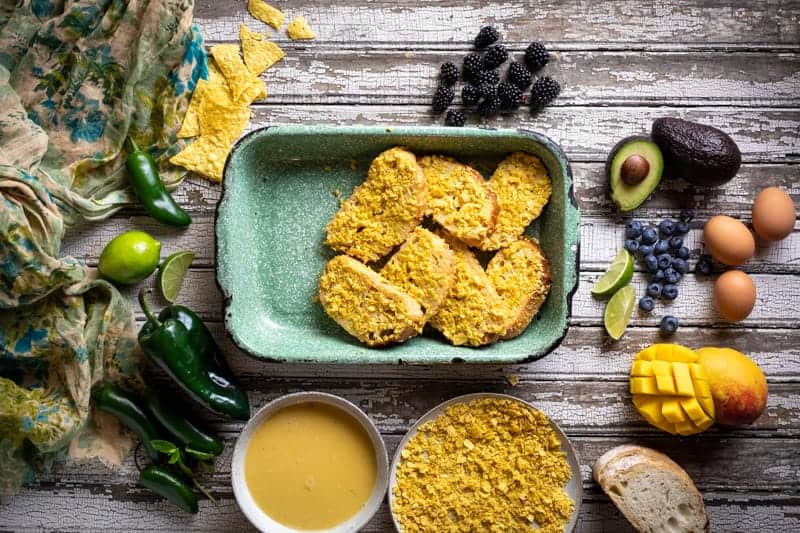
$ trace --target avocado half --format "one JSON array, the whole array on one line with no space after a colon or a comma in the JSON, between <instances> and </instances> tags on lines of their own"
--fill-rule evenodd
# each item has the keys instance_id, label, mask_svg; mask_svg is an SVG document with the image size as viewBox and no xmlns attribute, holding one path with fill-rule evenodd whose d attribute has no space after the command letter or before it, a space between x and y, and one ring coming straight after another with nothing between
<instances>
[{"instance_id":1,"label":"avocado half","mask_svg":"<svg viewBox=\"0 0 800 533\"><path fill-rule=\"evenodd\" d=\"M729 135L714 127L677 118L668 117L655 120L652 126L652 137L663 152L670 177L682 178L694 185L712 187L726 183L736 175L741 165L741 153L737 145Z\"/></svg>"},{"instance_id":2,"label":"avocado half","mask_svg":"<svg viewBox=\"0 0 800 533\"><path fill-rule=\"evenodd\" d=\"M623 139L614 146L610 153L606 163L606 172L609 182L611 198L621 211L630 211L643 204L660 182L664 167L664 159L658 145L649 138L644 136L631 136Z\"/></svg>"}]
</instances>

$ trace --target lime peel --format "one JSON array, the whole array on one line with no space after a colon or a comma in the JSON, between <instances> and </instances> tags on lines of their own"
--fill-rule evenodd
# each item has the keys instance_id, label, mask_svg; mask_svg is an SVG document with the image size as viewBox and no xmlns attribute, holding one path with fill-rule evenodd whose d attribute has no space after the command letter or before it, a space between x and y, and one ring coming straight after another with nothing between
<instances>
[{"instance_id":1,"label":"lime peel","mask_svg":"<svg viewBox=\"0 0 800 533\"><path fill-rule=\"evenodd\" d=\"M632 286L627 285L618 290L607 303L604 315L604 322L605 328L610 337L617 340L622 337L631 317L635 305L636 295L636 291Z\"/></svg>"},{"instance_id":2,"label":"lime peel","mask_svg":"<svg viewBox=\"0 0 800 533\"><path fill-rule=\"evenodd\" d=\"M633 276L634 266L632 255L626 250L622 249L613 260L607 271L595 284L591 289L591 293L596 296L609 296L614 294L619 290L630 282Z\"/></svg>"},{"instance_id":3,"label":"lime peel","mask_svg":"<svg viewBox=\"0 0 800 533\"><path fill-rule=\"evenodd\" d=\"M174 303L180 292L184 279L195 256L194 251L180 251L172 254L161 264L159 275L159 287L163 297L170 303Z\"/></svg>"}]
</instances>

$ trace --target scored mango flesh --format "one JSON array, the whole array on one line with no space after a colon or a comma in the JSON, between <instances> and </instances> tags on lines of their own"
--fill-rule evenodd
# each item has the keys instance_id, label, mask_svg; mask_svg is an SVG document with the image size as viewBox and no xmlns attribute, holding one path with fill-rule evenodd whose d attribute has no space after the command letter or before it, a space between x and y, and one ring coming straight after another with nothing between
<instances>
[{"instance_id":1,"label":"scored mango flesh","mask_svg":"<svg viewBox=\"0 0 800 533\"><path fill-rule=\"evenodd\" d=\"M704 431L714 423L715 418L714 405L708 381L698 356L693 350L676 344L655 344L641 351L635 357L630 372L630 389L633 396L633 402L640 414L650 423L656 427L672 434L689 435Z\"/></svg>"}]
</instances>

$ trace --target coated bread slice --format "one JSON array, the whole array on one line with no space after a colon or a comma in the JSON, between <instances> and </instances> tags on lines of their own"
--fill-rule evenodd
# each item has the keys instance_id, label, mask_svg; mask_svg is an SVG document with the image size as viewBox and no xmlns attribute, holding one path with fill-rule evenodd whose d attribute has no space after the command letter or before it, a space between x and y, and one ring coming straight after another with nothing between
<instances>
[{"instance_id":1,"label":"coated bread slice","mask_svg":"<svg viewBox=\"0 0 800 533\"><path fill-rule=\"evenodd\" d=\"M701 533L710 531L708 516L701 495L687 473L667 456L649 448L632 445L624 445L613 448L598 458L593 468L594 478L634 527L642 533Z\"/></svg>"},{"instance_id":2,"label":"coated bread slice","mask_svg":"<svg viewBox=\"0 0 800 533\"><path fill-rule=\"evenodd\" d=\"M546 299L550 289L551 277L549 262L537 244L527 239L518 239L498 251L488 264L486 272L505 308L505 332L502 336L503 339L510 339L517 336L526 329Z\"/></svg>"},{"instance_id":3,"label":"coated bread slice","mask_svg":"<svg viewBox=\"0 0 800 533\"><path fill-rule=\"evenodd\" d=\"M498 166L488 182L489 186L496 196L499 207L496 224L491 234L478 245L483 250L496 250L507 245L521 236L529 224L538 217L549 200L552 190L551 181L546 168L539 158L524 152L514 152L505 158Z\"/></svg>"},{"instance_id":4,"label":"coated bread slice","mask_svg":"<svg viewBox=\"0 0 800 533\"><path fill-rule=\"evenodd\" d=\"M415 299L420 305L427 321L436 313L447 295L455 279L455 255L446 242L440 237L421 227L417 227L406 242L402 245L381 270L380 274L390 283Z\"/></svg>"},{"instance_id":5,"label":"coated bread slice","mask_svg":"<svg viewBox=\"0 0 800 533\"><path fill-rule=\"evenodd\" d=\"M414 154L400 147L396 147L385 151L375 158L371 164L366 179L342 205L327 226L326 244L332 248L365 262L375 261L385 256L395 247L404 242L425 214L427 203L427 190L424 176Z\"/></svg>"},{"instance_id":6,"label":"coated bread slice","mask_svg":"<svg viewBox=\"0 0 800 533\"><path fill-rule=\"evenodd\" d=\"M497 219L499 206L495 195L478 171L449 157L438 155L431 155L420 158L419 162L426 179L428 190L428 210L434 220L450 234L471 246L479 246L493 230Z\"/></svg>"},{"instance_id":7,"label":"coated bread slice","mask_svg":"<svg viewBox=\"0 0 800 533\"><path fill-rule=\"evenodd\" d=\"M391 285L380 275L362 263L346 255L340 255L330 259L321 276L318 288L319 300L327 314L343 328L362 342L373 347L402 342L420 333L424 324L424 315L418 303L410 296Z\"/></svg>"},{"instance_id":8,"label":"coated bread slice","mask_svg":"<svg viewBox=\"0 0 800 533\"><path fill-rule=\"evenodd\" d=\"M479 346L496 342L504 331L504 316L502 302L478 260L465 244L452 236L442 233L443 237L455 254L455 277L453 285L438 311L431 319L429 323L432 327L440 332L454 345Z\"/></svg>"}]
</instances>

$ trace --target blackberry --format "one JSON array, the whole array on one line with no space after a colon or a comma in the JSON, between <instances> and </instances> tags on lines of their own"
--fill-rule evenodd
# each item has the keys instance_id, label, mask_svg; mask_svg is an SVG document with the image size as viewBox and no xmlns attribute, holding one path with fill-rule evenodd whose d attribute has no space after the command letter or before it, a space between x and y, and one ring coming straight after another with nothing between
<instances>
[{"instance_id":1,"label":"blackberry","mask_svg":"<svg viewBox=\"0 0 800 533\"><path fill-rule=\"evenodd\" d=\"M466 84L462 89L461 95L462 103L465 105L473 105L477 104L481 97L481 93L478 87L470 84Z\"/></svg>"},{"instance_id":2,"label":"blackberry","mask_svg":"<svg viewBox=\"0 0 800 533\"><path fill-rule=\"evenodd\" d=\"M464 57L463 64L463 69L466 76L464 77L469 77L482 70L482 59L480 54L474 53L470 53Z\"/></svg>"},{"instance_id":3,"label":"blackberry","mask_svg":"<svg viewBox=\"0 0 800 533\"><path fill-rule=\"evenodd\" d=\"M445 123L448 126L452 126L459 127L464 126L466 118L463 112L458 111L454 110L449 110L446 116Z\"/></svg>"},{"instance_id":4,"label":"blackberry","mask_svg":"<svg viewBox=\"0 0 800 533\"><path fill-rule=\"evenodd\" d=\"M440 113L446 110L451 104L455 94L452 89L444 86L439 86L434 96L432 105L434 113Z\"/></svg>"},{"instance_id":5,"label":"blackberry","mask_svg":"<svg viewBox=\"0 0 800 533\"><path fill-rule=\"evenodd\" d=\"M484 117L489 117L496 114L499 110L500 106L500 98L496 96L487 97L479 104L477 109L479 114Z\"/></svg>"},{"instance_id":6,"label":"blackberry","mask_svg":"<svg viewBox=\"0 0 800 533\"><path fill-rule=\"evenodd\" d=\"M522 95L522 91L515 85L509 82L502 82L497 87L497 93L501 103L501 108L507 110L518 108Z\"/></svg>"},{"instance_id":7,"label":"blackberry","mask_svg":"<svg viewBox=\"0 0 800 533\"><path fill-rule=\"evenodd\" d=\"M497 96L497 85L489 84L484 83L478 86L479 91L481 96L485 98L492 98Z\"/></svg>"},{"instance_id":8,"label":"blackberry","mask_svg":"<svg viewBox=\"0 0 800 533\"><path fill-rule=\"evenodd\" d=\"M531 72L535 72L545 66L549 61L549 54L545 46L540 42L534 42L528 46L525 52L524 57L526 63Z\"/></svg>"},{"instance_id":9,"label":"blackberry","mask_svg":"<svg viewBox=\"0 0 800 533\"><path fill-rule=\"evenodd\" d=\"M500 77L496 70L482 70L472 76L473 83L479 86L485 83L492 85L498 85Z\"/></svg>"},{"instance_id":10,"label":"blackberry","mask_svg":"<svg viewBox=\"0 0 800 533\"><path fill-rule=\"evenodd\" d=\"M474 46L479 49L482 49L494 43L499 39L500 35L498 31L492 26L483 26L480 30L474 40Z\"/></svg>"},{"instance_id":11,"label":"blackberry","mask_svg":"<svg viewBox=\"0 0 800 533\"><path fill-rule=\"evenodd\" d=\"M450 62L446 62L441 66L440 71L440 77L442 81L446 86L451 87L456 84L459 78L460 74L458 67L454 63Z\"/></svg>"},{"instance_id":12,"label":"blackberry","mask_svg":"<svg viewBox=\"0 0 800 533\"><path fill-rule=\"evenodd\" d=\"M539 111L552 102L558 95L561 89L557 81L550 77L546 76L537 79L533 84L531 96L531 105L533 111Z\"/></svg>"},{"instance_id":13,"label":"blackberry","mask_svg":"<svg viewBox=\"0 0 800 533\"><path fill-rule=\"evenodd\" d=\"M523 90L524 90L532 84L532 75L522 63L512 62L508 69L507 80Z\"/></svg>"},{"instance_id":14,"label":"blackberry","mask_svg":"<svg viewBox=\"0 0 800 533\"><path fill-rule=\"evenodd\" d=\"M483 68L487 70L494 69L498 67L508 59L508 51L501 45L494 45L488 48L483 58Z\"/></svg>"}]
</instances>

